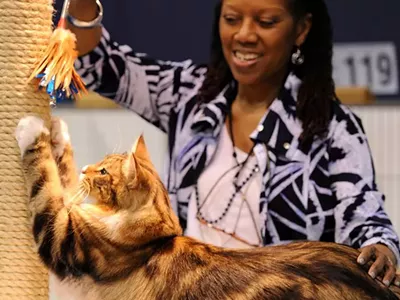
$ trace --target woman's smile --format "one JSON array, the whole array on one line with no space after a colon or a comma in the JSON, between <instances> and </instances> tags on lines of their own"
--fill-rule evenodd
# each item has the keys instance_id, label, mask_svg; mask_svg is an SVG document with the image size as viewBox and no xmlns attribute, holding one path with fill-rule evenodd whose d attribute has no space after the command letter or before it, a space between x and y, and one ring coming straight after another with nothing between
<instances>
[{"instance_id":1,"label":"woman's smile","mask_svg":"<svg viewBox=\"0 0 400 300\"><path fill-rule=\"evenodd\" d=\"M262 57L262 54L254 52L247 51L241 50L234 50L232 53L232 61L234 65L234 67L240 71L244 71L249 70L256 66L259 61Z\"/></svg>"}]
</instances>

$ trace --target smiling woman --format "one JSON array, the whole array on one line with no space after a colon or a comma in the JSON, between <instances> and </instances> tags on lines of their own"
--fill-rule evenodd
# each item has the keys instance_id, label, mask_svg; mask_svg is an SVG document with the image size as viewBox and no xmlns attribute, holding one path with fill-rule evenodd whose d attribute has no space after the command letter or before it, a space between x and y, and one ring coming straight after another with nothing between
<instances>
[{"instance_id":1,"label":"smiling woman","mask_svg":"<svg viewBox=\"0 0 400 300\"><path fill-rule=\"evenodd\" d=\"M292 72L302 79L303 83L299 88L299 94L296 113L303 124L302 141L304 146L312 141L314 135L325 136L331 114L331 102L337 98L335 94L332 76L332 32L330 20L324 1L318 1L311 5L306 1L283 0L255 1L250 4L244 5L243 1L227 0L222 2L216 7L211 62L204 84L200 90L200 94L205 102L213 100L223 87L234 79L238 82L238 99L235 103L244 102L252 102L250 109L254 111L254 104L259 104L259 112L254 118L242 123L249 124L249 129L245 131L243 135L245 140L256 126L265 111L265 103L268 107L278 94L287 75ZM243 53L257 55L257 60L244 61L238 57ZM234 102L231 111L236 110ZM248 150L249 145L243 147Z\"/></svg>"},{"instance_id":2,"label":"smiling woman","mask_svg":"<svg viewBox=\"0 0 400 300\"><path fill-rule=\"evenodd\" d=\"M221 16L219 20L219 29L223 52L227 62L234 77L241 85L261 85L265 84L270 85L269 81L278 82L282 82L287 73L288 63L294 47L299 48L303 43L311 27L311 15L309 14L296 22L290 12L282 6L282 0L270 1L266 4L258 1L252 2L246 4L242 3L247 1L237 1L227 0L222 7Z\"/></svg>"},{"instance_id":3,"label":"smiling woman","mask_svg":"<svg viewBox=\"0 0 400 300\"><path fill-rule=\"evenodd\" d=\"M327 8L324 0L221 0L216 7L211 49L211 61L206 65L196 65L190 60L178 63L161 61L136 53L128 46L117 44L104 27L84 28L86 22L97 18L96 0L73 0L70 13L75 18L83 20L79 28L69 26L76 33L81 56L76 66L89 88L132 110L168 134L169 141L168 170L165 183L185 234L215 245L230 247L260 247L300 240L329 241L348 245L361 250L358 263L374 262L369 270L371 277L380 276L387 286L395 280L395 266L399 259L399 240L384 209L384 197L376 187L373 162L366 137L360 119L337 99L332 76L332 28Z\"/></svg>"}]
</instances>

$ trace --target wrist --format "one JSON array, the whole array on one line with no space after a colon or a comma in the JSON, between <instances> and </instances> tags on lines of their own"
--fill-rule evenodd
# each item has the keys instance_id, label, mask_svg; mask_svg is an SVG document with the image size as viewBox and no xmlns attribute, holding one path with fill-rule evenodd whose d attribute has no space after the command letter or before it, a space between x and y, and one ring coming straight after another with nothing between
<instances>
[{"instance_id":1,"label":"wrist","mask_svg":"<svg viewBox=\"0 0 400 300\"><path fill-rule=\"evenodd\" d=\"M69 12L67 15L67 20L73 27L86 30L101 26L101 24L103 17L103 7L100 0L95 0L94 5L95 3L96 10L93 10L93 7L87 8L80 6L85 4L83 2L75 2L76 6L70 6ZM89 0L85 0L87 4ZM89 4L92 5L92 3ZM79 3L79 7L78 4Z\"/></svg>"}]
</instances>

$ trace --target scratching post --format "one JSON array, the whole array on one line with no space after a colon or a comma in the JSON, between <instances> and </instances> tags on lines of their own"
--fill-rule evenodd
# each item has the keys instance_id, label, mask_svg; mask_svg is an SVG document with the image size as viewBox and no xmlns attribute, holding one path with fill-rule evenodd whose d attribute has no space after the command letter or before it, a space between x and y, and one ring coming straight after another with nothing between
<instances>
[{"instance_id":1,"label":"scratching post","mask_svg":"<svg viewBox=\"0 0 400 300\"><path fill-rule=\"evenodd\" d=\"M0 300L6 300L11 299L26 300L30 299L35 300L48 299L48 273L40 261L34 247L31 228L31 222L27 208L27 195L20 163L20 153L14 135L15 128L19 120L24 116L30 114L37 114L49 123L50 113L49 99L47 93L37 92L37 87L31 83L27 83L35 64L45 50L52 32L52 0L0 0Z\"/></svg>"}]
</instances>

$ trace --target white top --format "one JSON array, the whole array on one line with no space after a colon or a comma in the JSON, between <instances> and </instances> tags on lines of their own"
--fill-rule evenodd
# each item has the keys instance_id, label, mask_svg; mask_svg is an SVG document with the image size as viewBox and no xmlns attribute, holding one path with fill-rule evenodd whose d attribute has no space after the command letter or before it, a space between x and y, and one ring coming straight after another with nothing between
<instances>
[{"instance_id":1,"label":"white top","mask_svg":"<svg viewBox=\"0 0 400 300\"><path fill-rule=\"evenodd\" d=\"M232 142L228 133L226 126L224 126L221 132L218 146L215 154L209 166L203 171L198 180L199 199L202 215L208 220L214 220L219 218L223 213L228 204L229 200L234 193L234 177L238 170L237 163L233 155ZM262 176L260 171L258 170L237 194L232 203L225 217L213 226L230 233L234 233L242 239L251 244L260 245L261 240L260 233L260 226L259 199L262 181ZM190 236L210 244L231 248L250 248L250 246L231 237L231 236L200 223L197 217L197 212L196 193L193 193L188 205L188 221L185 235ZM237 181L239 185L243 183L257 163L256 157L252 155L243 168ZM248 154L236 148L237 158L239 162L243 162L247 157ZM218 183L217 182L227 170L231 170L226 173ZM209 196L204 204L207 193ZM214 190L209 193L215 184Z\"/></svg>"}]
</instances>

